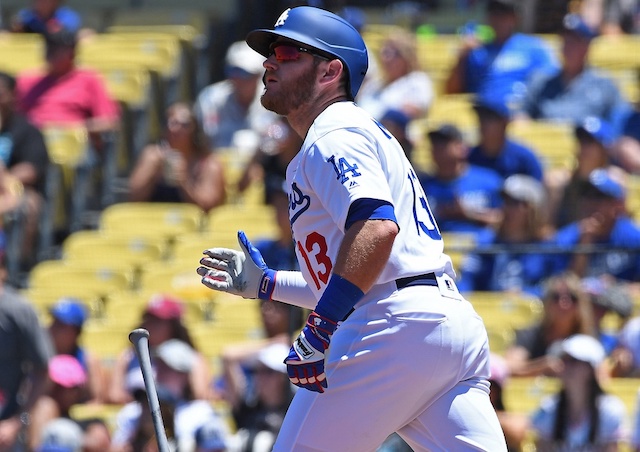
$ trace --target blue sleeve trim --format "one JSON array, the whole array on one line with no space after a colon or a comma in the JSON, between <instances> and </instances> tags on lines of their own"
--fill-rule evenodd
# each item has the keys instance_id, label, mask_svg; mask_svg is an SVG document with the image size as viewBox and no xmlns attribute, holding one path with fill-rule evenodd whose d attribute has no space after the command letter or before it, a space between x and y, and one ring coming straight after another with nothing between
<instances>
[{"instance_id":1,"label":"blue sleeve trim","mask_svg":"<svg viewBox=\"0 0 640 452\"><path fill-rule=\"evenodd\" d=\"M337 323L346 317L346 316L359 300L364 296L364 292L358 287L346 279L336 274L333 274L325 290L319 300L315 310L316 313Z\"/></svg>"},{"instance_id":2,"label":"blue sleeve trim","mask_svg":"<svg viewBox=\"0 0 640 452\"><path fill-rule=\"evenodd\" d=\"M345 230L348 230L355 222L368 219L379 220L390 220L397 223L393 206L391 203L382 200L367 198L362 198L353 202L350 207L345 224Z\"/></svg>"}]
</instances>

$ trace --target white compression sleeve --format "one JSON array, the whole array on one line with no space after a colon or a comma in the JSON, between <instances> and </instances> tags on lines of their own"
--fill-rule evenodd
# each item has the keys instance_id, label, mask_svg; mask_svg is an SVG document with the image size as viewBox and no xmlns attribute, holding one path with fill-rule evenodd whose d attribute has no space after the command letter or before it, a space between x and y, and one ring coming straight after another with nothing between
<instances>
[{"instance_id":1,"label":"white compression sleeve","mask_svg":"<svg viewBox=\"0 0 640 452\"><path fill-rule=\"evenodd\" d=\"M279 270L276 275L276 282L272 298L274 300L312 310L316 307L317 301L300 272L296 271L285 271Z\"/></svg>"}]
</instances>

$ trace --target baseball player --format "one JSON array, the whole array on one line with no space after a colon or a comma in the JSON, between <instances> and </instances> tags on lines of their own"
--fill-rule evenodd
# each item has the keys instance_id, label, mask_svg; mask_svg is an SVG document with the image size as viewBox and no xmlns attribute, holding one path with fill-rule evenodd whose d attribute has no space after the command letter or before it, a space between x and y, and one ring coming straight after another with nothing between
<instances>
[{"instance_id":1,"label":"baseball player","mask_svg":"<svg viewBox=\"0 0 640 452\"><path fill-rule=\"evenodd\" d=\"M284 11L272 29L253 30L247 37L248 45L266 57L262 102L265 107L287 117L292 127L304 140L301 149L288 166L286 184L290 201L289 215L301 272L270 270L242 231L238 235L241 251L221 248L207 249L197 270L205 286L250 298L278 300L313 310L285 360L291 382L299 387L274 446L274 451L373 451L395 430L415 451L506 451L504 437L489 399L489 347L484 325L469 303L459 295L452 277L454 273L449 258L444 254L441 236L416 175L397 141L367 113L352 102L367 70L367 50L359 33L342 18L321 9L303 6Z\"/></svg>"}]
</instances>

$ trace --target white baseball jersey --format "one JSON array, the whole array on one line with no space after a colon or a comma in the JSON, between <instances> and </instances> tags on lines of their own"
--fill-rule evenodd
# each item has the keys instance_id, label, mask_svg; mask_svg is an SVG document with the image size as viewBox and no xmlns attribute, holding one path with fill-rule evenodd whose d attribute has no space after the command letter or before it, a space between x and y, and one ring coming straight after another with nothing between
<instances>
[{"instance_id":1,"label":"white baseball jersey","mask_svg":"<svg viewBox=\"0 0 640 452\"><path fill-rule=\"evenodd\" d=\"M334 103L318 116L308 132L300 152L291 161L286 172L290 203L290 218L300 267L305 279L318 299L321 295L329 279L344 233L350 205L358 199L366 198L387 201L393 206L400 231L395 240L390 258L377 283L385 283L400 278L442 270L449 260L443 253L443 242L421 186L411 165L398 142L376 121L363 110L350 102Z\"/></svg>"}]
</instances>

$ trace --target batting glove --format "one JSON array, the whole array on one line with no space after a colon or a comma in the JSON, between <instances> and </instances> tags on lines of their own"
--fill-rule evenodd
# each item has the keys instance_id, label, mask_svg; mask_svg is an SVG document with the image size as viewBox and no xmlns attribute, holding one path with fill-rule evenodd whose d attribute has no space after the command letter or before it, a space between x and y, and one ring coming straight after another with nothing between
<instances>
[{"instance_id":1,"label":"batting glove","mask_svg":"<svg viewBox=\"0 0 640 452\"><path fill-rule=\"evenodd\" d=\"M327 385L324 361L325 356L324 352L329 346L331 337L338 324L314 312L309 315L306 325L294 342L285 361L290 381L295 385L313 391L323 393Z\"/></svg>"},{"instance_id":2,"label":"batting glove","mask_svg":"<svg viewBox=\"0 0 640 452\"><path fill-rule=\"evenodd\" d=\"M225 248L212 248L204 251L205 256L200 261L201 266L197 268L197 272L202 278L202 283L212 289L226 292L246 298L258 298L267 300L271 298L275 284L275 277L276 271L268 268L259 250L252 245L243 231L238 231L238 241L242 251Z\"/></svg>"}]
</instances>

